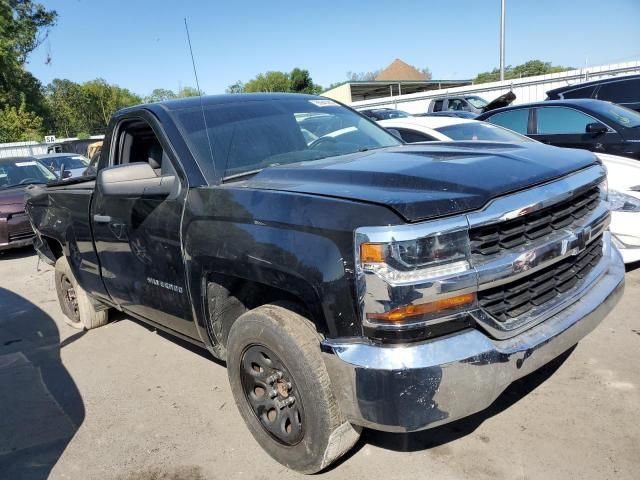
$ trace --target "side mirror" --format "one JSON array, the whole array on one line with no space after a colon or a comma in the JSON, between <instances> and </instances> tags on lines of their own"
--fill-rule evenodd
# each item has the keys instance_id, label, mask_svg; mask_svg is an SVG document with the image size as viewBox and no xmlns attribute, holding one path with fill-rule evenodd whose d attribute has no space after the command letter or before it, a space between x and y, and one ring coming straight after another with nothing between
<instances>
[{"instance_id":1,"label":"side mirror","mask_svg":"<svg viewBox=\"0 0 640 480\"><path fill-rule=\"evenodd\" d=\"M391 128L386 128L387 132L394 136L395 137L399 140L403 142L405 142L404 141L400 133L397 129Z\"/></svg>"},{"instance_id":2,"label":"side mirror","mask_svg":"<svg viewBox=\"0 0 640 480\"><path fill-rule=\"evenodd\" d=\"M595 134L597 135L607 133L608 131L608 127L601 123L597 122L593 122L586 125L586 133Z\"/></svg>"},{"instance_id":3,"label":"side mirror","mask_svg":"<svg viewBox=\"0 0 640 480\"><path fill-rule=\"evenodd\" d=\"M100 192L105 196L128 198L155 197L163 198L168 196L173 193L178 193L174 190L179 186L176 176L170 175L158 177L153 169L147 162L143 163L134 163L106 168L100 171L97 178L97 186Z\"/></svg>"},{"instance_id":4,"label":"side mirror","mask_svg":"<svg viewBox=\"0 0 640 480\"><path fill-rule=\"evenodd\" d=\"M68 170L64 170L62 173L62 178L64 179L73 177L72 176L72 172Z\"/></svg>"}]
</instances>

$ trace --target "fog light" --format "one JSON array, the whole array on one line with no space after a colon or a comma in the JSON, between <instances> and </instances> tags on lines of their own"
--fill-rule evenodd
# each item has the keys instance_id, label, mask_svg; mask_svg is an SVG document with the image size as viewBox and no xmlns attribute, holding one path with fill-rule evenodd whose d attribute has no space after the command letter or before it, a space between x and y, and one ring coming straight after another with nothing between
<instances>
[{"instance_id":1,"label":"fog light","mask_svg":"<svg viewBox=\"0 0 640 480\"><path fill-rule=\"evenodd\" d=\"M388 312L380 313L367 313L367 319L377 321L394 322L392 323L420 320L424 317L434 314L446 315L450 310L457 310L461 307L469 306L476 301L476 293L470 293L439 300L428 303L407 305L396 308Z\"/></svg>"}]
</instances>

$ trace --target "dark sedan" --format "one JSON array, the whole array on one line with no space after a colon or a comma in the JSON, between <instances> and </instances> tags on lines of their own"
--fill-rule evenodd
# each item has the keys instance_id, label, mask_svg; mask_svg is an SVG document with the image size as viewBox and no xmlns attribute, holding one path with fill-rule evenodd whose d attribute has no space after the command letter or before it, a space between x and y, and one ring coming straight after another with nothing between
<instances>
[{"instance_id":1,"label":"dark sedan","mask_svg":"<svg viewBox=\"0 0 640 480\"><path fill-rule=\"evenodd\" d=\"M547 101L507 107L488 112L477 117L477 120L484 120L510 129L544 143L561 147L580 148L602 153L606 153L640 159L640 113L615 104L598 100L582 99Z\"/></svg>"},{"instance_id":2,"label":"dark sedan","mask_svg":"<svg viewBox=\"0 0 640 480\"><path fill-rule=\"evenodd\" d=\"M12 248L30 245L33 235L32 229L25 212L24 200L26 187L32 184L40 184L55 180L55 176L33 158L5 158L0 160L0 251Z\"/></svg>"},{"instance_id":3,"label":"dark sedan","mask_svg":"<svg viewBox=\"0 0 640 480\"><path fill-rule=\"evenodd\" d=\"M613 102L640 112L640 75L629 75L618 77L612 77L560 87L546 92L549 100L585 98L590 98Z\"/></svg>"}]
</instances>

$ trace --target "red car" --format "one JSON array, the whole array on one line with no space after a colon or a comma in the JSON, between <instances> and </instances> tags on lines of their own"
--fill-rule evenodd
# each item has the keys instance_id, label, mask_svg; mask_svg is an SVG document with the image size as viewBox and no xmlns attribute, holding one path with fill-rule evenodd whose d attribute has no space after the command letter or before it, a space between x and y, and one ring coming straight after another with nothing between
<instances>
[{"instance_id":1,"label":"red car","mask_svg":"<svg viewBox=\"0 0 640 480\"><path fill-rule=\"evenodd\" d=\"M24 202L25 191L28 185L45 183L57 179L54 175L34 159L29 157L0 158L0 251L8 249L30 245L34 234L25 211Z\"/></svg>"}]
</instances>

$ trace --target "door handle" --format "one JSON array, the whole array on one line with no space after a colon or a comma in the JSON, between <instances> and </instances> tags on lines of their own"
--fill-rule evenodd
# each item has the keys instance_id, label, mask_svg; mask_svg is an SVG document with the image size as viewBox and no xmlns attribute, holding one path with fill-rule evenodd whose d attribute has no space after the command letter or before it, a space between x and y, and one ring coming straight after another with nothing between
<instances>
[{"instance_id":1,"label":"door handle","mask_svg":"<svg viewBox=\"0 0 640 480\"><path fill-rule=\"evenodd\" d=\"M112 217L104 215L100 215L96 214L93 218L95 223L111 223L112 221Z\"/></svg>"}]
</instances>

